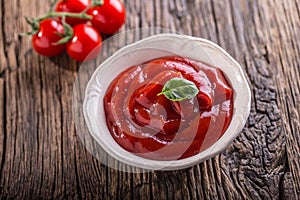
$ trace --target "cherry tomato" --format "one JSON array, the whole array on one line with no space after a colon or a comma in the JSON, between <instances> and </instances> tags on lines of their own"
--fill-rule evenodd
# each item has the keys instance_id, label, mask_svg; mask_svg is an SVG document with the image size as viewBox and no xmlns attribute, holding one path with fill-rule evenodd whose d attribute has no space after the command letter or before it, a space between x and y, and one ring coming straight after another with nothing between
<instances>
[{"instance_id":1,"label":"cherry tomato","mask_svg":"<svg viewBox=\"0 0 300 200\"><path fill-rule=\"evenodd\" d=\"M56 6L55 11L60 12L64 12L79 13L85 10L88 5L90 4L91 0L60 0ZM73 26L77 24L86 22L86 20L84 19L75 18L67 17L66 20L66 22L72 26Z\"/></svg>"},{"instance_id":2,"label":"cherry tomato","mask_svg":"<svg viewBox=\"0 0 300 200\"><path fill-rule=\"evenodd\" d=\"M95 59L100 52L102 39L101 37L97 30L92 26L87 24L79 24L73 27L74 34L72 38L67 44L67 52L70 57L80 62Z\"/></svg>"},{"instance_id":3,"label":"cherry tomato","mask_svg":"<svg viewBox=\"0 0 300 200\"><path fill-rule=\"evenodd\" d=\"M54 44L63 38L56 33L60 33L62 34L64 33L64 29L62 24L59 20L55 19L50 19L50 18L40 22L38 32L34 35L32 37L32 45L36 52L42 55L47 56L55 56L61 53L65 50L65 44Z\"/></svg>"},{"instance_id":4,"label":"cherry tomato","mask_svg":"<svg viewBox=\"0 0 300 200\"><path fill-rule=\"evenodd\" d=\"M93 17L91 21L91 22L101 33L110 34L114 33L114 32L118 31L125 21L125 9L123 3L118 0L104 0L104 4L101 6L97 6L90 8L87 12L87 14L92 16Z\"/></svg>"}]
</instances>

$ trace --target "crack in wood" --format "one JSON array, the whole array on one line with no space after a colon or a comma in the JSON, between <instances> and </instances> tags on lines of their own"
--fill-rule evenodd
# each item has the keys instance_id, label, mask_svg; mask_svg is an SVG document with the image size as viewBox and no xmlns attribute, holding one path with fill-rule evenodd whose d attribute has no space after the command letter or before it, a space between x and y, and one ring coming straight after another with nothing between
<instances>
[{"instance_id":1,"label":"crack in wood","mask_svg":"<svg viewBox=\"0 0 300 200\"><path fill-rule=\"evenodd\" d=\"M215 29L215 33L218 43L220 43L220 39L218 27L218 22L217 18L214 3L215 5L214 0L211 0L212 15Z\"/></svg>"},{"instance_id":2,"label":"crack in wood","mask_svg":"<svg viewBox=\"0 0 300 200\"><path fill-rule=\"evenodd\" d=\"M76 188L78 192L78 197L80 200L83 199L82 196L82 194L80 186L80 181L78 172L77 161L76 154L74 154L74 164L73 162L75 169L75 174L76 184Z\"/></svg>"},{"instance_id":3,"label":"crack in wood","mask_svg":"<svg viewBox=\"0 0 300 200\"><path fill-rule=\"evenodd\" d=\"M6 100L6 85L4 80L0 78L0 119L1 119L0 124L0 131L1 129L0 135L0 139L2 144L0 146L1 150L0 148L1 155L0 153L0 177L4 176L2 175L5 162L6 153L6 149L7 131L6 126L7 118L6 113L7 115L6 105L7 101ZM1 199L2 184L0 181L0 197Z\"/></svg>"},{"instance_id":4,"label":"crack in wood","mask_svg":"<svg viewBox=\"0 0 300 200\"><path fill-rule=\"evenodd\" d=\"M3 65L7 65L7 61L8 55L6 49L6 44L5 46L6 38L6 33L4 28L3 28L5 24L5 12L6 14L5 7L5 1L1 1L0 5L1 17L1 32L2 40L0 44L1 52L1 56L5 56L3 57L1 57L0 70L1 75L0 78L3 78L6 70L6 66Z\"/></svg>"}]
</instances>

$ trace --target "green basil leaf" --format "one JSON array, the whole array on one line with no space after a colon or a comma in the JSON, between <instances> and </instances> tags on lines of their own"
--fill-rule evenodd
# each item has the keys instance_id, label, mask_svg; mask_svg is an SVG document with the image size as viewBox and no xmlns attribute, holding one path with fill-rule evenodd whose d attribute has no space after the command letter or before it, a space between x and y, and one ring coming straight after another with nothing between
<instances>
[{"instance_id":1,"label":"green basil leaf","mask_svg":"<svg viewBox=\"0 0 300 200\"><path fill-rule=\"evenodd\" d=\"M193 82L186 79L180 78L172 78L172 79L166 82L163 88L161 93L158 94L158 96L163 94L167 98L172 101L181 101L187 99L189 99L195 97L198 93L199 91L197 87Z\"/></svg>"}]
</instances>

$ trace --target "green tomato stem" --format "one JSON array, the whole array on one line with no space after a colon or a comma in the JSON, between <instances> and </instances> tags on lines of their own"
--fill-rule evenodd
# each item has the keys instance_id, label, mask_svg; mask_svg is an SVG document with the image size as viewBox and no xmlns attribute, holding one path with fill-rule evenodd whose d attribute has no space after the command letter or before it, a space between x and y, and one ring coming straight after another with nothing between
<instances>
[{"instance_id":1,"label":"green tomato stem","mask_svg":"<svg viewBox=\"0 0 300 200\"><path fill-rule=\"evenodd\" d=\"M54 0L50 3L50 7L48 12L50 12L54 11L55 5L57 5L57 4L59 0Z\"/></svg>"},{"instance_id":2,"label":"green tomato stem","mask_svg":"<svg viewBox=\"0 0 300 200\"><path fill-rule=\"evenodd\" d=\"M102 6L104 4L104 0L93 0L92 3L93 6Z\"/></svg>"},{"instance_id":3,"label":"green tomato stem","mask_svg":"<svg viewBox=\"0 0 300 200\"><path fill-rule=\"evenodd\" d=\"M81 13L77 13L63 12L57 12L53 11L54 6L56 5L58 0L54 0L52 4L51 5L52 8L51 9L46 15L35 19L38 22L44 20L48 18L55 17L69 17L82 19L86 19L91 20L92 18L93 17L85 13L89 10L87 9L89 9L94 6L101 6L104 4L104 0L92 0L92 3L87 6Z\"/></svg>"},{"instance_id":4,"label":"green tomato stem","mask_svg":"<svg viewBox=\"0 0 300 200\"><path fill-rule=\"evenodd\" d=\"M35 20L40 21L41 21L48 18L55 17L69 17L83 19L92 19L92 16L88 15L84 12L80 13L76 13L62 12L54 12L52 11L48 13L44 16L40 17Z\"/></svg>"},{"instance_id":5,"label":"green tomato stem","mask_svg":"<svg viewBox=\"0 0 300 200\"><path fill-rule=\"evenodd\" d=\"M27 23L31 25L32 29L32 31L21 35L33 35L38 31L39 27L39 23L44 20L49 18L60 17L64 19L67 17L71 17L74 18L91 20L92 18L92 16L87 14L86 12L92 7L95 6L101 6L104 4L104 0L92 0L92 1L81 13L61 12L55 12L54 9L55 5L57 4L59 0L53 0L53 2L51 3L49 12L45 15L40 17L31 19L27 18L26 19ZM65 21L63 22L65 30L67 33L66 37L67 35L69 38L72 34L73 36L72 27L66 25L68 24ZM62 42L64 41L59 41Z\"/></svg>"}]
</instances>

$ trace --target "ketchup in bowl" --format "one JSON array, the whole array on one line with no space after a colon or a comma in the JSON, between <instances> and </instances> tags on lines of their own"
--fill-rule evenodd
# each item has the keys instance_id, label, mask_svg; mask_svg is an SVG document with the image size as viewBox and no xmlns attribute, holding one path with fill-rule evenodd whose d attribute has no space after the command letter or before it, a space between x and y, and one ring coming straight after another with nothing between
<instances>
[{"instance_id":1,"label":"ketchup in bowl","mask_svg":"<svg viewBox=\"0 0 300 200\"><path fill-rule=\"evenodd\" d=\"M117 143L126 150L144 158L155 160L177 160L193 156L205 150L214 144L225 132L231 121L233 110L233 89L228 83L223 73L220 69L208 65L202 62L180 57L162 57L164 58L155 59L137 66L133 66L124 71L117 76L110 85L104 97L104 106L107 124L112 136ZM179 78L191 81L196 85L199 90L198 94L192 98L179 101L173 101L160 94L166 82L173 78Z\"/></svg>"}]
</instances>

